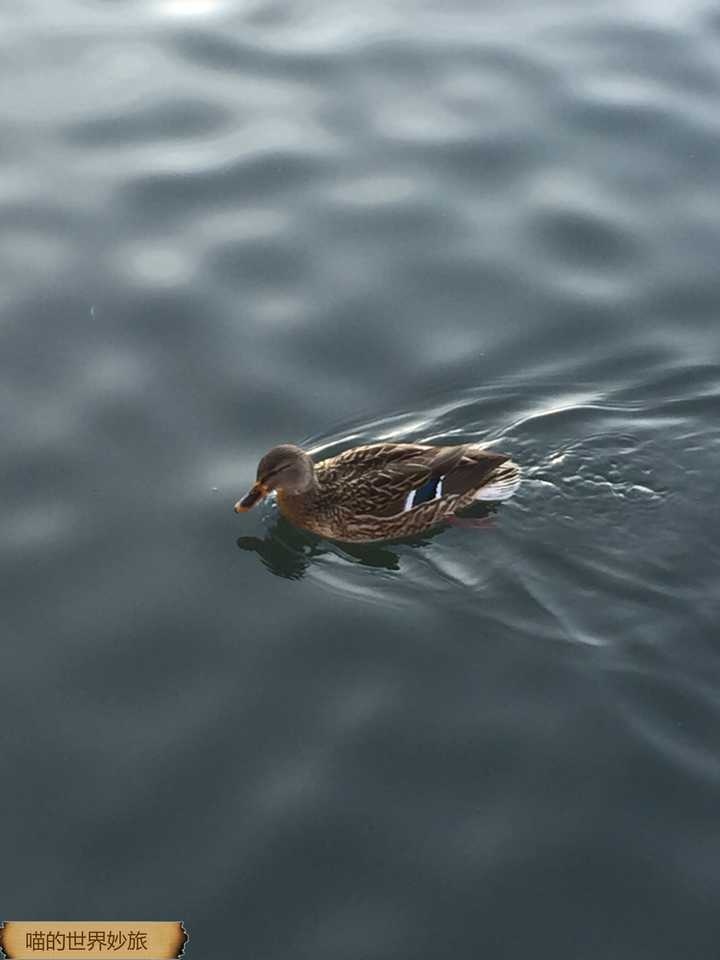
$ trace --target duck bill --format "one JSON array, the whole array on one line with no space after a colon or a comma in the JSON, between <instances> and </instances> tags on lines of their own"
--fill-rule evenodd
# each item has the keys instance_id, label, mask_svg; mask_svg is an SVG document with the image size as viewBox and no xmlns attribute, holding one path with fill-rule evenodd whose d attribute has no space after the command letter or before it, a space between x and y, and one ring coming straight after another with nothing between
<instances>
[{"instance_id":1,"label":"duck bill","mask_svg":"<svg viewBox=\"0 0 720 960\"><path fill-rule=\"evenodd\" d=\"M248 511L254 507L256 503L267 495L270 491L261 482L256 482L244 498L238 501L235 505L234 509L236 513L244 512Z\"/></svg>"}]
</instances>

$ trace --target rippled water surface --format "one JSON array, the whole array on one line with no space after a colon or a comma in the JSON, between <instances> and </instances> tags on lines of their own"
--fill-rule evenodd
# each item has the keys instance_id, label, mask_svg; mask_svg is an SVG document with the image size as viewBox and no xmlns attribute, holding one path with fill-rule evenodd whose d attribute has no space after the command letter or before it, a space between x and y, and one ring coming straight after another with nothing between
<instances>
[{"instance_id":1,"label":"rippled water surface","mask_svg":"<svg viewBox=\"0 0 720 960\"><path fill-rule=\"evenodd\" d=\"M2 651L2 917L185 919L197 958L541 958L710 960L720 943L720 546L720 12L702 2L376 3L202 0L32 1L0 7L0 314ZM483 525L450 527L406 542L364 546L329 543L290 527L271 503L239 518L231 512L267 448L288 440L328 454L378 438L452 443L482 441L522 464L525 482L513 500L487 509Z\"/></svg>"}]
</instances>

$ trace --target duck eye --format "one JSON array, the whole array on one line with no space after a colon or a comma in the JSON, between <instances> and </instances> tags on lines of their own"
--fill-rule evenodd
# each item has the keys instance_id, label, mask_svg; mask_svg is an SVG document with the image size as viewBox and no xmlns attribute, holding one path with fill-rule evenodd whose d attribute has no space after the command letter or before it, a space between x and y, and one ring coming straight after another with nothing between
<instances>
[{"instance_id":1,"label":"duck eye","mask_svg":"<svg viewBox=\"0 0 720 960\"><path fill-rule=\"evenodd\" d=\"M265 474L261 481L262 483L266 483L273 477L279 473L286 468L287 464L285 464L274 468Z\"/></svg>"}]
</instances>

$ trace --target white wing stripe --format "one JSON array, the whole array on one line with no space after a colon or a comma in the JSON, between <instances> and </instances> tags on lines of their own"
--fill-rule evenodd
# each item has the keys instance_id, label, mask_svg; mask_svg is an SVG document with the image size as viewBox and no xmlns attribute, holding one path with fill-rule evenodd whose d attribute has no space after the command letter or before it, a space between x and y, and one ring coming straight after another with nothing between
<instances>
[{"instance_id":1,"label":"white wing stripe","mask_svg":"<svg viewBox=\"0 0 720 960\"><path fill-rule=\"evenodd\" d=\"M407 512L415 507L415 499L419 491L423 489L423 486L410 491L407 495L404 502L403 512ZM442 497L444 474L437 482L434 495L431 499L423 501L423 503L427 503L432 502Z\"/></svg>"}]
</instances>

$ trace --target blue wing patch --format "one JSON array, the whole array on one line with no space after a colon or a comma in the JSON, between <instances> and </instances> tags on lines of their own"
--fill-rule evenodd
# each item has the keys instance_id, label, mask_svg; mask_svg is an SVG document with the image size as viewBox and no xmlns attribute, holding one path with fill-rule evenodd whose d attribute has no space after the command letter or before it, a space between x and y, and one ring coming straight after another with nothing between
<instances>
[{"instance_id":1,"label":"blue wing patch","mask_svg":"<svg viewBox=\"0 0 720 960\"><path fill-rule=\"evenodd\" d=\"M433 500L436 496L436 492L439 481L438 479L431 479L421 487L414 491L413 506L417 506L423 503Z\"/></svg>"},{"instance_id":2,"label":"blue wing patch","mask_svg":"<svg viewBox=\"0 0 720 960\"><path fill-rule=\"evenodd\" d=\"M424 503L440 498L442 494L443 477L438 478L433 478L420 487L410 492L406 498L404 508L404 513Z\"/></svg>"}]
</instances>

